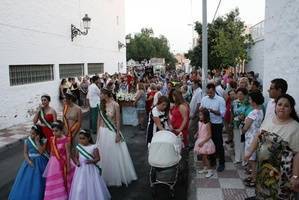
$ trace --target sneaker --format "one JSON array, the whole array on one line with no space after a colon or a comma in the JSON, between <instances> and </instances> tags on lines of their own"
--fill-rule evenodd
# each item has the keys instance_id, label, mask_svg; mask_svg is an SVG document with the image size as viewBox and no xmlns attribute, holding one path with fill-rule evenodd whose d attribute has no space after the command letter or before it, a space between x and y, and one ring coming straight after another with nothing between
<instances>
[{"instance_id":1,"label":"sneaker","mask_svg":"<svg viewBox=\"0 0 299 200\"><path fill-rule=\"evenodd\" d=\"M207 178L209 178L213 176L214 175L212 170L207 170L207 174L204 176Z\"/></svg>"},{"instance_id":2,"label":"sneaker","mask_svg":"<svg viewBox=\"0 0 299 200\"><path fill-rule=\"evenodd\" d=\"M203 169L198 171L199 174L203 174L208 172L207 168L205 166Z\"/></svg>"},{"instance_id":3,"label":"sneaker","mask_svg":"<svg viewBox=\"0 0 299 200\"><path fill-rule=\"evenodd\" d=\"M219 165L217 169L218 172L220 172L224 171L225 167L223 163L222 165Z\"/></svg>"}]
</instances>

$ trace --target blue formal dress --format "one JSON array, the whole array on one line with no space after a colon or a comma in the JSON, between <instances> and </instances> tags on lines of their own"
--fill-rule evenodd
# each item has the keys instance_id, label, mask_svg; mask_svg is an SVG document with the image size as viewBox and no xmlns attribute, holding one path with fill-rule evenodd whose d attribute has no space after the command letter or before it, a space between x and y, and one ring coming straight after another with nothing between
<instances>
[{"instance_id":1,"label":"blue formal dress","mask_svg":"<svg viewBox=\"0 0 299 200\"><path fill-rule=\"evenodd\" d=\"M34 147L28 139L26 139L25 142L27 144L28 154L34 165L33 167L29 165L27 161L24 160L19 170L9 196L8 200L42 200L44 197L45 183L45 179L42 175L47 164L48 160L45 156L40 154Z\"/></svg>"}]
</instances>

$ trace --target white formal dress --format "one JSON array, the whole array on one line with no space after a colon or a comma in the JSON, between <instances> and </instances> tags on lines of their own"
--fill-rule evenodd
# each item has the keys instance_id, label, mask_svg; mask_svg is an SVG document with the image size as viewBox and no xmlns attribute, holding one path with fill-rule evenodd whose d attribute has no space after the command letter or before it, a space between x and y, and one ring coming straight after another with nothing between
<instances>
[{"instance_id":1,"label":"white formal dress","mask_svg":"<svg viewBox=\"0 0 299 200\"><path fill-rule=\"evenodd\" d=\"M98 131L97 137L97 141L96 143L100 151L101 160L99 163L102 169L102 176L108 186L120 186L123 184L128 185L132 180L137 180L137 176L125 141L120 142L115 144L116 133L108 129L104 124L102 119L100 119L100 127ZM107 116L114 120L115 118L115 106L116 102L113 102L112 106L106 108L107 112Z\"/></svg>"},{"instance_id":2,"label":"white formal dress","mask_svg":"<svg viewBox=\"0 0 299 200\"><path fill-rule=\"evenodd\" d=\"M73 179L69 197L69 200L84 200L82 199L90 200L94 199L95 200L107 200L111 199L111 197L106 185L104 181L99 172L98 168L93 164L86 164L87 158L86 158L79 153L79 157L80 167L76 167L75 173ZM95 145L91 145L87 146L83 146L81 147L90 154L93 155L94 150L98 147Z\"/></svg>"}]
</instances>

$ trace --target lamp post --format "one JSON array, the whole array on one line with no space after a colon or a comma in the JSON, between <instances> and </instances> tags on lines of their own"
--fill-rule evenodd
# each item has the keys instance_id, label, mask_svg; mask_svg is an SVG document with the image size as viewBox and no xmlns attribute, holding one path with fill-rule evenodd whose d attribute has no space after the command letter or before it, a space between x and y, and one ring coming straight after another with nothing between
<instances>
[{"instance_id":1,"label":"lamp post","mask_svg":"<svg viewBox=\"0 0 299 200\"><path fill-rule=\"evenodd\" d=\"M72 42L74 38L78 35L87 35L88 33L89 28L90 30L90 24L91 18L87 16L89 15L86 14L85 15L82 19L83 23L83 28L84 26L85 31L82 31L75 26L76 25L71 24L71 40Z\"/></svg>"},{"instance_id":2,"label":"lamp post","mask_svg":"<svg viewBox=\"0 0 299 200\"><path fill-rule=\"evenodd\" d=\"M207 0L202 0L202 88L204 95L206 92L207 79L208 61L208 46L207 23Z\"/></svg>"}]
</instances>

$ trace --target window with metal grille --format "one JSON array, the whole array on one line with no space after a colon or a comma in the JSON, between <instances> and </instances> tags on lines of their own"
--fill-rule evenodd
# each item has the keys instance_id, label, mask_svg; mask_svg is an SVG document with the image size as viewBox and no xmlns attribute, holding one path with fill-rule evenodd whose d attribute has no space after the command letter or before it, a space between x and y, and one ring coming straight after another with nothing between
<instances>
[{"instance_id":1,"label":"window with metal grille","mask_svg":"<svg viewBox=\"0 0 299 200\"><path fill-rule=\"evenodd\" d=\"M59 67L59 72L61 80L62 78L75 77L83 76L84 74L84 64L60 64Z\"/></svg>"},{"instance_id":2,"label":"window with metal grille","mask_svg":"<svg viewBox=\"0 0 299 200\"><path fill-rule=\"evenodd\" d=\"M104 73L104 63L88 63L88 73L89 75L98 74Z\"/></svg>"},{"instance_id":3,"label":"window with metal grille","mask_svg":"<svg viewBox=\"0 0 299 200\"><path fill-rule=\"evenodd\" d=\"M21 85L39 82L49 81L54 80L53 65L10 65L9 68L10 85L12 86Z\"/></svg>"}]
</instances>

